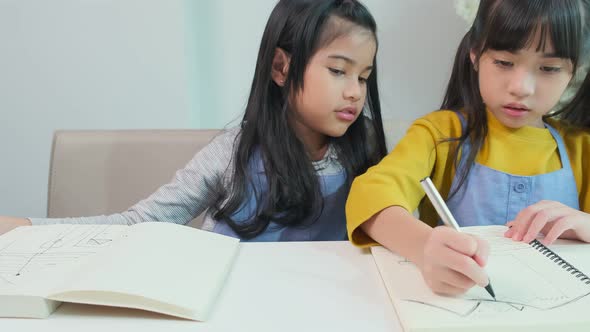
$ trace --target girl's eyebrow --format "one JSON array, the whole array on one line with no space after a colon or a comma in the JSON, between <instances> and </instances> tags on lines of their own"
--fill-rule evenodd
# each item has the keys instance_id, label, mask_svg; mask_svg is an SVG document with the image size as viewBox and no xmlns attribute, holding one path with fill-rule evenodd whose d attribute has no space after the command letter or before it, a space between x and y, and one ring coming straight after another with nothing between
<instances>
[{"instance_id":1,"label":"girl's eyebrow","mask_svg":"<svg viewBox=\"0 0 590 332\"><path fill-rule=\"evenodd\" d=\"M329 55L328 58L344 60L344 61L353 65L357 64L357 62L355 60L343 55L335 54L333 55ZM364 69L367 70L372 70L373 68L373 66L368 66Z\"/></svg>"},{"instance_id":2,"label":"girl's eyebrow","mask_svg":"<svg viewBox=\"0 0 590 332\"><path fill-rule=\"evenodd\" d=\"M562 58L564 57L560 56L556 53L543 53L542 57L545 58Z\"/></svg>"},{"instance_id":3,"label":"girl's eyebrow","mask_svg":"<svg viewBox=\"0 0 590 332\"><path fill-rule=\"evenodd\" d=\"M561 56L554 52L550 53L542 53L541 57L544 58L551 58L562 59L566 59L562 56ZM523 51L519 50L520 51L514 51L508 50L504 52L507 52L514 55L518 55Z\"/></svg>"}]
</instances>

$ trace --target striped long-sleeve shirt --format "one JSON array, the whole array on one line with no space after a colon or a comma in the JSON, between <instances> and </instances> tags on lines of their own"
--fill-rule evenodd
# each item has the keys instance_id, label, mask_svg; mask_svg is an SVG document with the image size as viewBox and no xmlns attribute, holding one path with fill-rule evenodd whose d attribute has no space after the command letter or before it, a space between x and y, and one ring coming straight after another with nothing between
<instances>
[{"instance_id":1,"label":"striped long-sleeve shirt","mask_svg":"<svg viewBox=\"0 0 590 332\"><path fill-rule=\"evenodd\" d=\"M229 181L232 168L232 160L234 144L239 133L239 127L225 131L219 135L193 157L183 169L177 171L171 182L162 186L148 197L121 213L89 217L69 218L30 218L33 225L72 223L83 224L111 224L130 225L141 222L150 221L172 222L179 224L186 224L206 211L203 229L232 236L239 237L226 223L216 220L212 217L216 211L211 207L219 198L215 188L222 186L229 188ZM307 226L284 227L272 222L263 233L250 240L255 241L323 240L346 240L346 232L344 212L344 206L349 187L346 180L346 172L338 161L334 149L330 147L324 159L313 163L319 177L324 199L324 208L319 219ZM244 205L247 209L242 209L233 220L240 220L240 214L254 209L255 200L248 198ZM265 191L265 187L256 189Z\"/></svg>"}]
</instances>

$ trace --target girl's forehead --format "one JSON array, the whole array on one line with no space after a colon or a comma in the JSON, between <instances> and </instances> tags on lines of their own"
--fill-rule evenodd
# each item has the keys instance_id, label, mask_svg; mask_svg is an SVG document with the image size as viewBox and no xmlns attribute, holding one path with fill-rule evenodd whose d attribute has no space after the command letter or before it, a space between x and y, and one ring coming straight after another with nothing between
<instances>
[{"instance_id":1,"label":"girl's forehead","mask_svg":"<svg viewBox=\"0 0 590 332\"><path fill-rule=\"evenodd\" d=\"M340 49L348 49L367 48L374 53L376 49L376 40L374 35L370 31L363 29L355 29L343 34L338 36L324 45L317 50L319 51L328 51Z\"/></svg>"},{"instance_id":2,"label":"girl's forehead","mask_svg":"<svg viewBox=\"0 0 590 332\"><path fill-rule=\"evenodd\" d=\"M337 60L342 60L350 64L362 66L363 68L372 67L377 48L377 44L375 38L370 34L360 33L351 33L338 37L325 46L320 48L315 54L312 61L316 60L320 61Z\"/></svg>"},{"instance_id":3,"label":"girl's forehead","mask_svg":"<svg viewBox=\"0 0 590 332\"><path fill-rule=\"evenodd\" d=\"M342 39L349 40L354 42L361 43L366 39L372 39L376 44L376 37L373 31L347 19L336 16L331 16L322 28L317 42L319 47L317 48L322 49L333 45L337 41L341 41Z\"/></svg>"}]
</instances>

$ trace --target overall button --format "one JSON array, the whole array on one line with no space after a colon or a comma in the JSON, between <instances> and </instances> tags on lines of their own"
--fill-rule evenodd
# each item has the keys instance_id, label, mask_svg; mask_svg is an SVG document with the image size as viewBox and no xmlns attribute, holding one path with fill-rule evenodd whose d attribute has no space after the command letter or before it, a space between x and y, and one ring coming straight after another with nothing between
<instances>
[{"instance_id":1,"label":"overall button","mask_svg":"<svg viewBox=\"0 0 590 332\"><path fill-rule=\"evenodd\" d=\"M526 190L526 185L523 183L518 183L514 185L514 191L518 193L522 193L523 192Z\"/></svg>"}]
</instances>

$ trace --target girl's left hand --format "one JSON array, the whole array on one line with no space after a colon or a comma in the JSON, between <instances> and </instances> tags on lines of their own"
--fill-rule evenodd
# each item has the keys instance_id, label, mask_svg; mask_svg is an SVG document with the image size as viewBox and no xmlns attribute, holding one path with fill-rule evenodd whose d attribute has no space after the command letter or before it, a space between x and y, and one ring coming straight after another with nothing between
<instances>
[{"instance_id":1,"label":"girl's left hand","mask_svg":"<svg viewBox=\"0 0 590 332\"><path fill-rule=\"evenodd\" d=\"M516 241L522 241L527 243L535 239L539 232L545 234L545 238L541 242L546 245L553 243L558 238L574 239L586 242L590 242L590 214L577 210L556 201L541 201L526 208L519 212L515 219L505 224L511 228L507 230L504 235Z\"/></svg>"}]
</instances>

